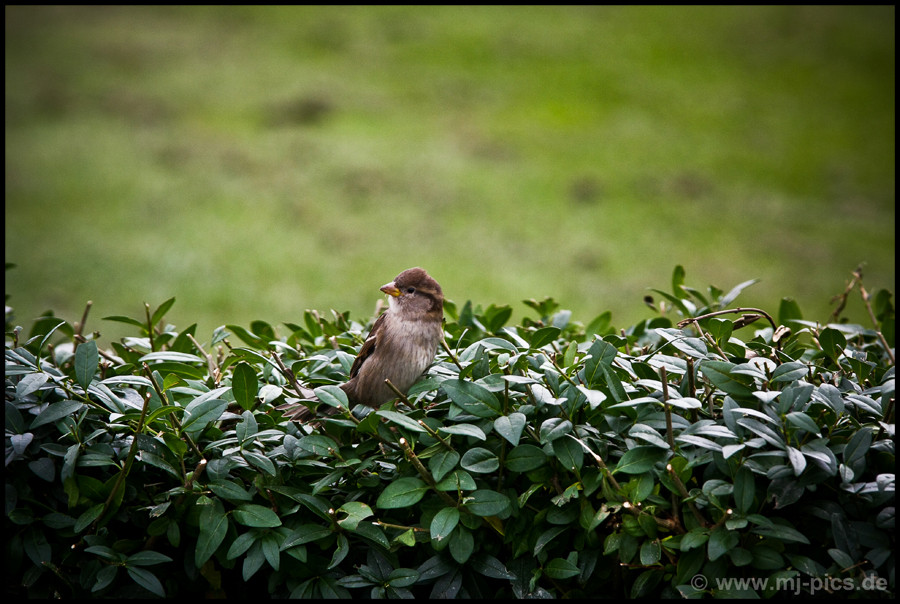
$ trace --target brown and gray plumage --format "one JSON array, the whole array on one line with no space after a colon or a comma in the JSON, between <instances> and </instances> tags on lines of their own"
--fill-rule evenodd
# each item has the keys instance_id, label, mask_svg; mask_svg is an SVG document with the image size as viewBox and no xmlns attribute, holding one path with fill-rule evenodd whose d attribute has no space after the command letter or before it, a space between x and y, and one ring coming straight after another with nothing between
<instances>
[{"instance_id":1,"label":"brown and gray plumage","mask_svg":"<svg viewBox=\"0 0 900 604\"><path fill-rule=\"evenodd\" d=\"M437 348L442 338L443 296L440 285L421 268L416 267L403 271L391 282L379 288L388 295L389 308L378 317L352 365L348 382L340 386L352 404L362 404L375 407L396 397L396 393L384 382L388 379L397 389L405 394L432 362ZM314 415L307 406L296 403L289 403L276 408L285 412L285 416L297 421L307 421ZM329 408L326 413L334 413L337 409ZM315 398L310 391L308 398Z\"/></svg>"}]
</instances>

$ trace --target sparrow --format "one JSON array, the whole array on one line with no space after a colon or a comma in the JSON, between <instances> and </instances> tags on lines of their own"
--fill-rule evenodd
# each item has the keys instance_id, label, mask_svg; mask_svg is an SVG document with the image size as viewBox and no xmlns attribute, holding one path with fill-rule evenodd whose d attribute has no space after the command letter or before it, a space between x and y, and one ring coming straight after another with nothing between
<instances>
[{"instance_id":1,"label":"sparrow","mask_svg":"<svg viewBox=\"0 0 900 604\"><path fill-rule=\"evenodd\" d=\"M348 381L340 386L347 396L350 403L376 407L396 397L396 393L384 382L388 380L401 392L405 394L432 362L443 335L443 295L441 287L424 269L416 267L402 272L379 289L388 295L388 309L377 318L352 365ZM288 403L277 407L288 419L303 422L315 415L307 406L297 403ZM337 409L328 407L326 414L336 413ZM305 398L316 399L311 390Z\"/></svg>"}]
</instances>

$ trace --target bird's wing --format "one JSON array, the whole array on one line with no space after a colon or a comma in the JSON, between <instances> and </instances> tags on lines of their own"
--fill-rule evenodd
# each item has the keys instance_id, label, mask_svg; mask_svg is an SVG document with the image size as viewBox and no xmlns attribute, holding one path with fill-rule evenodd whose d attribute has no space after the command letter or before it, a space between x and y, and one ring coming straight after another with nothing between
<instances>
[{"instance_id":1,"label":"bird's wing","mask_svg":"<svg viewBox=\"0 0 900 604\"><path fill-rule=\"evenodd\" d=\"M368 336L355 359L350 371L349 378L352 379L357 375L365 362L375 352L377 341L377 334L381 332L381 326L387 313L382 313L376 320Z\"/></svg>"}]
</instances>

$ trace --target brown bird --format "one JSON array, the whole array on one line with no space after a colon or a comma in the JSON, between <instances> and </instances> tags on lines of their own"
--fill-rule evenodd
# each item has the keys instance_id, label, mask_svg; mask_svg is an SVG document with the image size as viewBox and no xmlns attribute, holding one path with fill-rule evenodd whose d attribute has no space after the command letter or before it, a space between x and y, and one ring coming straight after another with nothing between
<instances>
[{"instance_id":1,"label":"brown bird","mask_svg":"<svg viewBox=\"0 0 900 604\"><path fill-rule=\"evenodd\" d=\"M379 288L388 295L389 308L378 317L352 365L348 381L340 386L352 404L362 404L374 407L395 398L396 394L384 381L389 380L397 389L405 394L432 362L442 337L443 297L441 286L421 268L416 267L403 271L391 282ZM295 421L307 421L314 413L302 403L287 403L276 408L285 412L285 416ZM330 406L325 413L332 414L338 410ZM308 398L316 399L310 390Z\"/></svg>"}]
</instances>

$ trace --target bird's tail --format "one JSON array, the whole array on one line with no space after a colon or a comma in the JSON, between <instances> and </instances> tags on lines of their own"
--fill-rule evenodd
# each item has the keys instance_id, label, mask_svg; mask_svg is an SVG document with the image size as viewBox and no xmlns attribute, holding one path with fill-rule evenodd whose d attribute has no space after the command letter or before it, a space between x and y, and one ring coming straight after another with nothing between
<instances>
[{"instance_id":1,"label":"bird's tail","mask_svg":"<svg viewBox=\"0 0 900 604\"><path fill-rule=\"evenodd\" d=\"M294 401L277 406L276 409L283 412L284 417L300 423L305 423L316 417L315 408L321 401L315 394L312 389L300 386L300 393L303 397L298 401Z\"/></svg>"}]
</instances>

